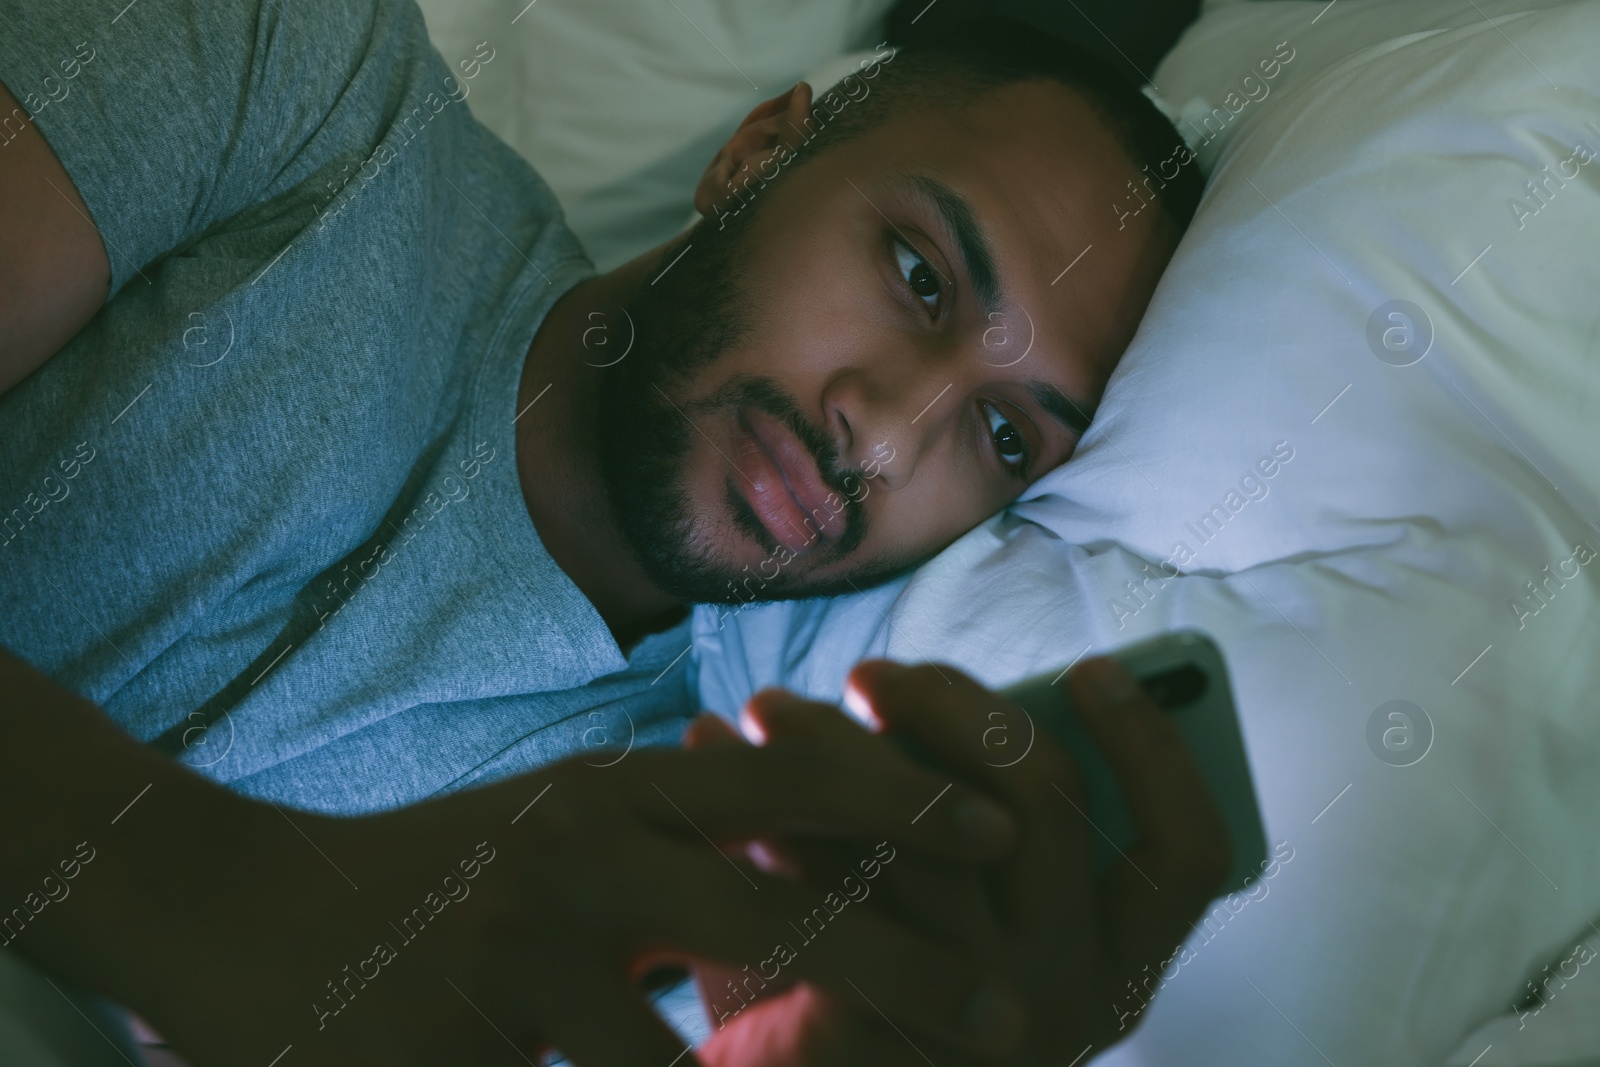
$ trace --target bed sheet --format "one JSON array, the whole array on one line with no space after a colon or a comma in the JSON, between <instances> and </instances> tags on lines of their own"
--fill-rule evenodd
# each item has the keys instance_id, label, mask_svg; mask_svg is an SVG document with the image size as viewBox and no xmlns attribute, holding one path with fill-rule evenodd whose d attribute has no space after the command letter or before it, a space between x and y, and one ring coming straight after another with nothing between
<instances>
[{"instance_id":1,"label":"bed sheet","mask_svg":"<svg viewBox=\"0 0 1600 1067\"><path fill-rule=\"evenodd\" d=\"M1215 6L1153 77L1215 169L1203 204L1075 460L909 579L856 598L746 609L730 619L696 612L702 699L725 711L767 683L834 700L847 667L863 654L948 661L995 685L1178 625L1210 630L1228 653L1271 838L1295 851L1263 900L1231 897L1189 944L1194 959L1170 974L1136 1038L1101 1058L1105 1064L1226 1063L1546 1063L1600 1051L1568 1005L1596 1004L1594 969L1581 969L1537 1015L1505 1015L1552 966L1568 960L1600 911L1600 715L1596 715L1600 477L1587 458L1600 453L1600 272L1593 249L1600 232L1600 71L1573 42L1600 40L1600 9L1593 3L1290 2ZM1234 45L1218 63L1191 51L1207 40Z\"/></svg>"},{"instance_id":2,"label":"bed sheet","mask_svg":"<svg viewBox=\"0 0 1600 1067\"><path fill-rule=\"evenodd\" d=\"M703 699L727 711L764 683L835 698L845 667L864 654L953 660L994 683L1177 624L1210 628L1233 658L1245 726L1273 833L1296 852L1267 899L1225 901L1191 963L1167 980L1143 1034L1104 1062L1437 1063L1466 1029L1450 1067L1564 1063L1599 1052L1600 982L1588 968L1556 984L1595 903L1596 791L1581 780L1595 758L1595 582L1570 541L1594 545L1595 477L1573 458L1594 454L1594 259L1574 255L1573 234L1596 234L1594 169L1543 199L1519 191L1527 176L1567 160L1596 108L1593 79L1573 66L1571 41L1600 39L1594 23L1569 14L1564 32L1519 15L1538 3L1419 4L1409 0L1250 3L1210 0L1207 15L1153 77L1219 179L1072 472L976 531L916 577L851 598L696 616ZM657 69L648 34L694 44L681 28L626 31L620 53L606 33L635 8L605 6L591 22L536 23L533 5L424 2L436 40L506 42L512 59L471 105L551 179L602 269L680 229L699 166L772 78L788 82L849 45L871 45L880 4L846 5L805 54L737 72L717 58L677 56L670 76ZM632 76L684 78L692 93L661 96L644 141L630 141L624 115L571 135L596 87L568 72L619 61ZM1450 91L1452 76L1499 88L1498 112L1374 128L1359 119ZM1366 739L1373 714L1396 698L1425 712L1427 756L1406 767ZM1395 353L1367 327L1381 307L1399 298L1424 311L1431 361ZM1199 399L1212 410L1184 439L1141 440L1136 414ZM1196 552L1181 581L1150 579L1180 539ZM771 12L753 9L737 28L712 21L709 42L773 25ZM1295 452L1272 478L1240 479L1280 445ZM1202 541L1181 531L1220 505L1227 525ZM1547 1006L1505 1011L1532 981L1546 986ZM1232 395L1218 396L1209 383L1225 366ZM973 605L966 625L953 624L950 602ZM1420 346L1415 315L1398 327ZM1337 196L1334 175L1358 180Z\"/></svg>"}]
</instances>

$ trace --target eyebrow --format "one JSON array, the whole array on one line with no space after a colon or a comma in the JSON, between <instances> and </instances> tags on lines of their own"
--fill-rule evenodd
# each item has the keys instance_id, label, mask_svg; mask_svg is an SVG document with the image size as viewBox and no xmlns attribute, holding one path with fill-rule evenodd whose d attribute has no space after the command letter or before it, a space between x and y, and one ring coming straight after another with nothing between
<instances>
[{"instance_id":1,"label":"eyebrow","mask_svg":"<svg viewBox=\"0 0 1600 1067\"><path fill-rule=\"evenodd\" d=\"M896 183L932 204L949 232L955 239L958 252L979 303L986 315L998 314L1005 302L1000 290L998 274L988 240L968 200L940 180L922 172L909 172L899 176ZM1067 429L1080 437L1086 432L1095 414L1096 405L1074 399L1052 383L1037 378L1023 382L1024 389L1044 411Z\"/></svg>"},{"instance_id":2,"label":"eyebrow","mask_svg":"<svg viewBox=\"0 0 1600 1067\"><path fill-rule=\"evenodd\" d=\"M938 179L920 172L911 172L899 176L897 183L930 203L935 208L950 236L954 238L959 256L982 310L989 315L997 314L1004 305L991 247L970 203L965 197Z\"/></svg>"},{"instance_id":3,"label":"eyebrow","mask_svg":"<svg viewBox=\"0 0 1600 1067\"><path fill-rule=\"evenodd\" d=\"M1052 383L1031 378L1023 383L1024 388L1040 407L1057 421L1080 437L1086 432L1095 414L1095 405L1077 402Z\"/></svg>"}]
</instances>

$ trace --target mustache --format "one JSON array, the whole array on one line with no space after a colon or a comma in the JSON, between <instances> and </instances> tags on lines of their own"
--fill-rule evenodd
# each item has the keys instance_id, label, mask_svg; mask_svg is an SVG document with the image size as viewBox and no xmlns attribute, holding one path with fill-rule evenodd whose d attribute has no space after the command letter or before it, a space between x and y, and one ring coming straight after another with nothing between
<instances>
[{"instance_id":1,"label":"mustache","mask_svg":"<svg viewBox=\"0 0 1600 1067\"><path fill-rule=\"evenodd\" d=\"M860 501L865 495L861 490L869 477L864 470L844 465L832 438L811 422L794 399L769 377L744 374L732 378L707 399L696 404L696 408L754 408L783 423L797 438L815 461L822 482L839 500L847 527L831 546L823 563L847 556L862 543L868 533L868 516ZM734 510L736 521L771 551L778 546L740 497Z\"/></svg>"}]
</instances>

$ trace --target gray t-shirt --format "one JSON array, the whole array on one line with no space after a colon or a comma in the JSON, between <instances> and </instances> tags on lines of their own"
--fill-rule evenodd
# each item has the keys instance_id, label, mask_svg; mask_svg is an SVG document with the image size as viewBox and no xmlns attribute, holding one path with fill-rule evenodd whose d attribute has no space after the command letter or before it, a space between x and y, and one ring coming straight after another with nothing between
<instances>
[{"instance_id":1,"label":"gray t-shirt","mask_svg":"<svg viewBox=\"0 0 1600 1067\"><path fill-rule=\"evenodd\" d=\"M625 657L591 604L545 552L523 503L513 442L518 375L538 324L559 295L594 272L547 186L524 161L471 118L466 100L494 45L446 60L433 50L413 0L51 0L0 0L0 76L63 162L103 236L113 270L112 296L86 328L41 369L0 399L0 643L102 706L126 731L245 793L332 812L382 809L592 748L591 763L607 763L631 745L674 741L690 709L686 625L650 637Z\"/></svg>"}]
</instances>

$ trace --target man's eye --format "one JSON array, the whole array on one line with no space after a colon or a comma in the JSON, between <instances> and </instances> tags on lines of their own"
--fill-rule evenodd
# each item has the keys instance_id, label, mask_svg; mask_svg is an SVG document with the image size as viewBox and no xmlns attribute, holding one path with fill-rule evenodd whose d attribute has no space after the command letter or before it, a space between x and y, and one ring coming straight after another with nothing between
<instances>
[{"instance_id":1,"label":"man's eye","mask_svg":"<svg viewBox=\"0 0 1600 1067\"><path fill-rule=\"evenodd\" d=\"M988 422L991 440L1003 464L1016 474L1025 475L1029 459L1026 439L1020 429L991 404L984 403L982 407Z\"/></svg>"},{"instance_id":2,"label":"man's eye","mask_svg":"<svg viewBox=\"0 0 1600 1067\"><path fill-rule=\"evenodd\" d=\"M921 298L930 311L937 312L941 293L941 280L936 270L912 248L896 239L894 243L896 261L902 277L914 295Z\"/></svg>"}]
</instances>

